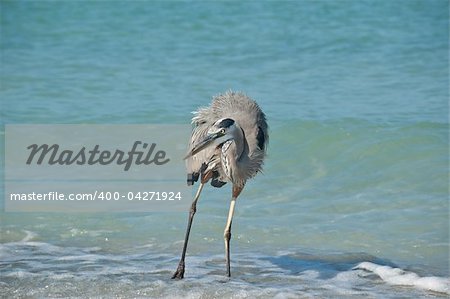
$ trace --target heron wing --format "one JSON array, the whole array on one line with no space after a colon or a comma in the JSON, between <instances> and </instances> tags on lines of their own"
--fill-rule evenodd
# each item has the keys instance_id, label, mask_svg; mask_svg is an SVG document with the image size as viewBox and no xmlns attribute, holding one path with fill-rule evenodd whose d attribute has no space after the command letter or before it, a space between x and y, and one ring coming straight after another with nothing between
<instances>
[{"instance_id":1,"label":"heron wing","mask_svg":"<svg viewBox=\"0 0 450 299\"><path fill-rule=\"evenodd\" d=\"M210 116L209 107L205 108L201 108L197 111L194 112L194 116L192 119L193 129L190 141L188 148L188 153L200 142L205 139L209 128L213 125L214 121ZM186 159L186 165L188 176L187 180L189 185L191 185L198 180L199 175L203 169L201 168L206 168L209 161L210 161L214 154L215 148L209 147Z\"/></svg>"}]
</instances>

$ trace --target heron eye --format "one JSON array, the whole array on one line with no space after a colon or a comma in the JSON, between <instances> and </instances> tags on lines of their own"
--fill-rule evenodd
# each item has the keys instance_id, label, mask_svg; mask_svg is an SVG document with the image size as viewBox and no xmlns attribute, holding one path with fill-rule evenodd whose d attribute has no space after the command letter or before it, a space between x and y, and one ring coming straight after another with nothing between
<instances>
[{"instance_id":1,"label":"heron eye","mask_svg":"<svg viewBox=\"0 0 450 299\"><path fill-rule=\"evenodd\" d=\"M225 134L225 129L221 129L220 133L221 132L223 134Z\"/></svg>"}]
</instances>

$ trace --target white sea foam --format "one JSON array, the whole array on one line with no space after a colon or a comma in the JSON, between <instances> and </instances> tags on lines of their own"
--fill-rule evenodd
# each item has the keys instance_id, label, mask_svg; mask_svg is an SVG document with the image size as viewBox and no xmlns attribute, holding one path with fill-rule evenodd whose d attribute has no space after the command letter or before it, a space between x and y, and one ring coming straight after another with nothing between
<instances>
[{"instance_id":1,"label":"white sea foam","mask_svg":"<svg viewBox=\"0 0 450 299\"><path fill-rule=\"evenodd\" d=\"M388 283L394 285L398 285L411 286L422 289L449 294L450 294L450 279L441 277L429 276L431 277L421 277L415 273L403 270L399 268L393 268L389 266L384 266L369 262L363 262L359 264L353 269L359 269L371 272L379 276L383 280Z\"/></svg>"},{"instance_id":2,"label":"white sea foam","mask_svg":"<svg viewBox=\"0 0 450 299\"><path fill-rule=\"evenodd\" d=\"M22 242L27 242L35 238L37 235L36 233L26 230L23 231L27 234L26 235L21 241Z\"/></svg>"},{"instance_id":3,"label":"white sea foam","mask_svg":"<svg viewBox=\"0 0 450 299\"><path fill-rule=\"evenodd\" d=\"M27 236L20 241L0 244L0 251L3 263L13 265L4 269L0 284L7 295L31 295L45 297L54 297L56 293L69 296L75 288L83 291L74 295L84 297L96 296L115 297L196 298L214 298L221 297L244 298L341 298L369 296L383 298L415 298L423 295L424 290L432 290L426 296L439 297L449 293L449 279L438 277L420 277L415 273L363 261L371 260L369 256L362 254L334 254L291 252L286 251L271 255L262 255L254 253L234 253L233 258L233 279L224 278L223 254L211 255L188 256L186 278L182 281L171 281L170 277L179 258L165 252L149 252L141 246L134 247L122 253L115 253L96 247L85 248L55 245L38 241L36 233L26 232ZM373 273L381 277L387 284L373 283L375 279ZM16 284L10 281L19 281L21 287L18 291ZM400 285L414 286L410 288L396 287ZM356 263L358 271L351 270ZM368 270L371 274L363 275ZM91 288L93 280L95 288ZM42 285L50 287L42 289Z\"/></svg>"}]
</instances>

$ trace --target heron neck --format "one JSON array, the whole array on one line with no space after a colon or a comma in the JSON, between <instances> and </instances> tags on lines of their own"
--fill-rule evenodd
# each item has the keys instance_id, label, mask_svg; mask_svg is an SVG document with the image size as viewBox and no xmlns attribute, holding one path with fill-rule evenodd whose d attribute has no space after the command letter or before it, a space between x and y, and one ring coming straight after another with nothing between
<instances>
[{"instance_id":1,"label":"heron neck","mask_svg":"<svg viewBox=\"0 0 450 299\"><path fill-rule=\"evenodd\" d=\"M241 127L238 124L234 134L234 139L236 155L236 161L239 161L242 156L243 155L246 148L247 147L248 148L247 142L246 141L245 134Z\"/></svg>"}]
</instances>

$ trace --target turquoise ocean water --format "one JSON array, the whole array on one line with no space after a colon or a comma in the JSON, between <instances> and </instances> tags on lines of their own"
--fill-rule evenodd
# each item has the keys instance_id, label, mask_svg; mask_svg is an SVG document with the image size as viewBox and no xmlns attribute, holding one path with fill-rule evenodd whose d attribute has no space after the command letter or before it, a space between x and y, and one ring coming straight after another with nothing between
<instances>
[{"instance_id":1,"label":"turquoise ocean water","mask_svg":"<svg viewBox=\"0 0 450 299\"><path fill-rule=\"evenodd\" d=\"M223 233L231 190L206 188L199 204L188 250L185 281L169 280L178 262L188 213L104 213L98 214L0 213L0 293L6 297L69 297L272 298L445 298L449 292L449 204L448 35L448 1L394 1L194 2L167 2L1 1L0 78L2 124L107 124L190 123L191 111L208 104L212 96L230 89L243 91L257 100L267 115L271 139L264 173L248 183L237 204L232 237L232 280L224 278Z\"/></svg>"}]
</instances>

